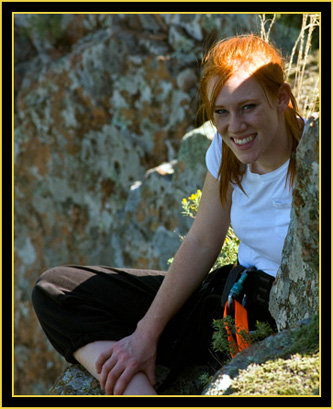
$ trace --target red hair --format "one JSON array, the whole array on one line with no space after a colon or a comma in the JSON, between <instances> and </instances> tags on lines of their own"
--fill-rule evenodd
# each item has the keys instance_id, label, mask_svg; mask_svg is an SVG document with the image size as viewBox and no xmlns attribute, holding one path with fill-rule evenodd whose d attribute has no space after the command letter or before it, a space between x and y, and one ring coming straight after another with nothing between
<instances>
[{"instance_id":1,"label":"red hair","mask_svg":"<svg viewBox=\"0 0 333 409\"><path fill-rule=\"evenodd\" d=\"M237 36L217 42L207 53L203 60L203 73L200 85L200 92L202 103L201 110L214 125L214 113L213 109L215 101L225 83L241 67L247 69L263 88L264 92L271 97L277 97L279 91L285 80L284 62L279 51L267 42L254 35L247 35L243 36ZM220 184L220 195L222 203L226 202L227 189L230 182L235 183L242 189L241 183L245 168L227 145L222 143L222 159L219 170ZM290 99L288 107L284 113L288 135L292 141L292 149L286 182L290 177L290 186L293 186L296 168L295 156L296 148L300 139L302 130L299 125L297 102L290 91ZM213 78L215 81L212 89L211 86Z\"/></svg>"}]
</instances>

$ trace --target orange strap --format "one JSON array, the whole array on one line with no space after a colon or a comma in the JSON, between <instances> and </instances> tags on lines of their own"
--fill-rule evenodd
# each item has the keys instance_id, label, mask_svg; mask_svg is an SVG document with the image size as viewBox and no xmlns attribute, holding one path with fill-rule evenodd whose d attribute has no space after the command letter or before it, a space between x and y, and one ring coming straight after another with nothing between
<instances>
[{"instance_id":1,"label":"orange strap","mask_svg":"<svg viewBox=\"0 0 333 409\"><path fill-rule=\"evenodd\" d=\"M248 333L249 332L248 325L248 319L247 310L236 300L233 301L235 317L236 341L227 323L225 323L225 327L227 331L230 350L231 356L232 358L240 351L249 347L249 342L240 335L240 331L244 330ZM228 304L226 301L224 312L224 318L228 313Z\"/></svg>"}]
</instances>

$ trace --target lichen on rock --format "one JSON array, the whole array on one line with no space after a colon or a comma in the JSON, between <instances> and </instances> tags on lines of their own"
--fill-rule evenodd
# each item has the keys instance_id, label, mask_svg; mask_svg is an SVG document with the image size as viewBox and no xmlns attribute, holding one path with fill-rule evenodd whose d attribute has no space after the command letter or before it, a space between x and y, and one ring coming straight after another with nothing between
<instances>
[{"instance_id":1,"label":"lichen on rock","mask_svg":"<svg viewBox=\"0 0 333 409\"><path fill-rule=\"evenodd\" d=\"M296 151L296 179L293 194L293 199L290 224L283 250L282 261L270 294L270 312L275 319L279 330L285 329L302 319L311 317L318 312L319 308L319 117L316 113L308 120L302 137Z\"/></svg>"},{"instance_id":2,"label":"lichen on rock","mask_svg":"<svg viewBox=\"0 0 333 409\"><path fill-rule=\"evenodd\" d=\"M244 396L267 395L273 396L302 395L315 395L319 384L319 352L311 356L301 356L297 354L288 359L280 359L268 361L260 365L256 364L251 364L246 371L241 369L239 376L230 385L228 392L223 395Z\"/></svg>"},{"instance_id":3,"label":"lichen on rock","mask_svg":"<svg viewBox=\"0 0 333 409\"><path fill-rule=\"evenodd\" d=\"M33 312L30 299L31 289L39 275L49 267L68 263L127 266L145 268L164 269L180 243L179 237L189 229L189 222L180 215L180 200L201 187L205 175L204 154L211 137L200 128L193 131L198 103L197 80L200 76L200 61L206 36L212 33L222 38L238 32L255 32L259 17L253 14L40 14L23 13L14 15L14 102L15 126L14 145L15 187L15 394L44 395L57 376L64 369L65 363L46 340ZM284 49L290 49L299 33L289 25L280 24L282 17L276 24L279 28L271 34ZM306 259L311 259L311 248L306 244L302 250ZM315 222L318 214L314 209L304 220ZM308 169L318 172L318 165L308 162ZM288 318L288 308L281 305L281 314ZM315 293L317 288L314 282L306 290ZM293 293L291 301L298 301L297 293ZM284 286L286 294L292 284ZM132 240L126 239L128 230Z\"/></svg>"},{"instance_id":4,"label":"lichen on rock","mask_svg":"<svg viewBox=\"0 0 333 409\"><path fill-rule=\"evenodd\" d=\"M78 364L69 365L57 379L52 387L48 392L48 395L105 395L104 391L100 388L99 382L82 366ZM185 368L176 375L172 383L162 391L162 395L199 395L202 389L202 386L199 380L200 376L209 369L207 366L194 366L192 367ZM156 388L159 388L170 373L170 369L161 365L157 365L156 372Z\"/></svg>"},{"instance_id":5,"label":"lichen on rock","mask_svg":"<svg viewBox=\"0 0 333 409\"><path fill-rule=\"evenodd\" d=\"M320 361L319 354L319 318L317 314L311 319L300 321L291 329L285 330L271 336L253 345L237 354L233 360L219 370L202 393L204 395L291 395L316 395L319 384ZM298 376L298 386L287 379ZM220 382L228 378L229 382Z\"/></svg>"}]
</instances>

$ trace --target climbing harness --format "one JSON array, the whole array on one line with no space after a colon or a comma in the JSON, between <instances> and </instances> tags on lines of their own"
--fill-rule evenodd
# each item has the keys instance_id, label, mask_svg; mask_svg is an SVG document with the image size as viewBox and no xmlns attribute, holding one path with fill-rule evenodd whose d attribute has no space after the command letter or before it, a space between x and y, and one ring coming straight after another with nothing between
<instances>
[{"instance_id":1,"label":"climbing harness","mask_svg":"<svg viewBox=\"0 0 333 409\"><path fill-rule=\"evenodd\" d=\"M186 317L187 322L192 322L192 326L185 325L180 329L179 336L170 347L172 358L170 362L170 371L166 378L157 388L158 393L162 394L174 381L180 373L185 364L186 357L190 357L188 363L194 350L190 347L186 349L178 348L178 345L190 345L193 338L198 338L197 328L205 322L207 313L213 309L212 317L218 319L229 315L235 319L237 331L235 332L225 324L232 357L249 346L248 336L242 337L244 333L250 333L255 327L256 321L269 322L273 329L275 322L268 310L268 303L270 290L275 278L254 267L244 267L236 263L228 272L224 273L225 266L209 274L202 284L196 298L196 302L191 309L190 313ZM220 363L225 357L218 358L218 353L209 349L210 354L214 359L209 360L210 367L214 368L214 362L219 365L216 370L220 367Z\"/></svg>"},{"instance_id":2,"label":"climbing harness","mask_svg":"<svg viewBox=\"0 0 333 409\"><path fill-rule=\"evenodd\" d=\"M242 274L239 280L235 282L230 290L226 304L225 302L223 317L234 315L235 325L235 335L226 320L224 324L228 335L228 339L231 357L233 358L240 351L249 347L249 335L248 314L245 306L247 298L245 293L241 304L236 298L242 293L244 283L250 273L257 270L255 267L250 267L243 270Z\"/></svg>"}]
</instances>

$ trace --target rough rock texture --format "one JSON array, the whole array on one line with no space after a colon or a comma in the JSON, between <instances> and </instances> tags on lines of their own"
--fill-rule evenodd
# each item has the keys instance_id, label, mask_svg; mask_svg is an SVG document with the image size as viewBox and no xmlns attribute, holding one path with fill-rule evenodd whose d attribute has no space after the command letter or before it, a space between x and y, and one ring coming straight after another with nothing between
<instances>
[{"instance_id":1,"label":"rough rock texture","mask_svg":"<svg viewBox=\"0 0 333 409\"><path fill-rule=\"evenodd\" d=\"M97 380L80 365L69 365L57 379L52 388L48 391L48 395L104 395L104 393L101 389ZM169 387L163 390L163 395L199 395L201 392L203 387L199 379L202 374L206 373L209 368L206 366L187 367L180 373ZM157 366L156 371L156 387L157 389L166 378L170 371L169 368L162 366Z\"/></svg>"},{"instance_id":2,"label":"rough rock texture","mask_svg":"<svg viewBox=\"0 0 333 409\"><path fill-rule=\"evenodd\" d=\"M283 256L281 265L271 291L270 300L270 310L277 323L279 331L289 327L299 320L313 316L319 309L319 119L317 115L311 117L306 125L305 131L296 152L297 165L296 169L297 173L295 187L293 193L293 200L291 216L291 221L283 250Z\"/></svg>"},{"instance_id":3,"label":"rough rock texture","mask_svg":"<svg viewBox=\"0 0 333 409\"><path fill-rule=\"evenodd\" d=\"M311 319L300 321L291 329L282 331L263 340L242 351L229 363L216 372L205 388L200 380L201 376L210 374L210 368L206 366L196 366L185 368L167 388L160 395L204 395L208 396L229 395L317 395L319 386L319 326L318 315ZM49 390L48 395L103 395L98 382L80 365L69 365L57 379L53 387ZM160 386L167 377L169 369L163 366L157 366L156 375L157 382L156 387Z\"/></svg>"},{"instance_id":4,"label":"rough rock texture","mask_svg":"<svg viewBox=\"0 0 333 409\"><path fill-rule=\"evenodd\" d=\"M181 199L203 184L197 169L189 179L180 175L186 161L181 159L176 164L183 135L193 129L198 105L198 79L204 38L213 31L219 36L233 35L235 29L246 32L255 30L258 21L255 15L132 15L128 14L64 15L18 15L14 17L15 29L15 118L14 149L15 173L15 394L44 394L65 364L44 338L31 306L31 290L38 276L49 267L68 263L97 264L137 267L166 268L168 258L172 257L179 244L178 234L184 234L186 229L179 212ZM179 170L177 191L173 192L171 182L177 166ZM165 162L171 162L171 168L166 172L161 168L145 173ZM203 162L208 140L195 155ZM183 178L189 181L182 186Z\"/></svg>"},{"instance_id":5,"label":"rough rock texture","mask_svg":"<svg viewBox=\"0 0 333 409\"><path fill-rule=\"evenodd\" d=\"M191 220L182 216L180 210L181 200L202 187L207 169L205 163L205 153L213 137L215 130L209 123L205 123L203 126L187 133L182 140L176 160L164 163L146 172L143 180L132 185L122 214L118 221L117 225L113 227L118 241L117 245L118 251L116 255L118 264L130 263L136 260L136 264L146 268L166 269L168 259L174 255L180 244L179 236L185 234L189 229ZM130 231L132 240L128 242L125 231ZM134 243L140 243L139 248L135 248ZM174 208L178 208L178 212L175 212Z\"/></svg>"},{"instance_id":6,"label":"rough rock texture","mask_svg":"<svg viewBox=\"0 0 333 409\"><path fill-rule=\"evenodd\" d=\"M56 380L54 384L47 394L51 395L103 395L104 393L100 387L99 383L85 368L78 364L68 366L60 376Z\"/></svg>"},{"instance_id":7,"label":"rough rock texture","mask_svg":"<svg viewBox=\"0 0 333 409\"><path fill-rule=\"evenodd\" d=\"M300 321L291 329L282 331L269 337L262 341L253 345L237 354L230 363L221 368L213 377L202 393L204 395L236 395L240 394L247 395L289 395L293 394L300 395L317 395L319 385L320 359L318 354L319 346L319 326L318 315L311 319ZM290 376L300 385L291 385L291 381L287 381ZM244 388L244 374L248 376L246 388ZM257 369L263 367L264 377ZM242 393L238 392L243 389Z\"/></svg>"},{"instance_id":8,"label":"rough rock texture","mask_svg":"<svg viewBox=\"0 0 333 409\"><path fill-rule=\"evenodd\" d=\"M14 19L14 61L15 131L14 135L15 185L15 252L14 256L15 282L15 394L44 395L66 364L47 342L38 324L31 305L31 290L38 276L47 268L67 263L102 264L132 267L166 268L168 258L172 257L179 244L178 236L186 233L190 222L180 215L180 201L201 187L204 175L204 152L210 140L201 131L192 135L198 103L198 82L203 44L211 33L221 37L256 31L259 26L257 15L179 14L143 15L131 14L51 15L15 14ZM289 25L281 25L282 17L273 28L271 35L284 50L290 50L297 36Z\"/></svg>"}]
</instances>

